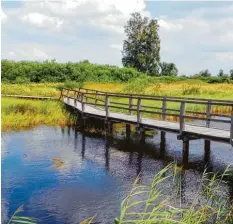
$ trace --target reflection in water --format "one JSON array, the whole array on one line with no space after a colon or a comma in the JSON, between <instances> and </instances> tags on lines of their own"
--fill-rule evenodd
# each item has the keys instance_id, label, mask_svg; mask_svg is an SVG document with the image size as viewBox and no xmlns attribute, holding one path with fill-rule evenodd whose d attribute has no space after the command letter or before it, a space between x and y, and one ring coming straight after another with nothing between
<instances>
[{"instance_id":1,"label":"reflection in water","mask_svg":"<svg viewBox=\"0 0 233 224\"><path fill-rule=\"evenodd\" d=\"M81 152L82 160L84 160L85 154L86 142L86 138L84 133L82 136L82 148Z\"/></svg>"},{"instance_id":2,"label":"reflection in water","mask_svg":"<svg viewBox=\"0 0 233 224\"><path fill-rule=\"evenodd\" d=\"M33 130L3 134L5 150L9 151L2 159L2 199L7 198L9 207L6 211L8 218L21 204L25 204L25 215L41 218L40 223L77 223L83 219L98 214L96 222L113 223L114 217L118 216L121 202L131 187L132 183L138 175L141 184L150 184L154 174L175 160L183 167L176 181L179 186L180 203L189 203L194 197L204 169L207 165L210 172L223 171L227 165L233 163L233 150L229 145L217 144L211 144L211 157L209 148L204 149L203 141L199 140L190 142L190 152L188 161L182 153L182 142L177 140L175 135L163 132L159 135L155 135L153 139L147 139L143 144L137 137L129 139L124 136L102 137L95 134L81 133L76 129L68 128L62 129L43 127ZM224 193L233 199L233 180L229 179L222 187ZM60 158L64 161L64 165L57 169L51 168L51 158ZM22 155L27 154L27 159Z\"/></svg>"}]
</instances>

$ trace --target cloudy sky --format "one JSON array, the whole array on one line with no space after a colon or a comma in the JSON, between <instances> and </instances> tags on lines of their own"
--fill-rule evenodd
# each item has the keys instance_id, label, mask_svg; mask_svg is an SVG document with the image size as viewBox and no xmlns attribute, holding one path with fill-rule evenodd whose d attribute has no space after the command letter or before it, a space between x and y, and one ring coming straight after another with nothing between
<instances>
[{"instance_id":1,"label":"cloudy sky","mask_svg":"<svg viewBox=\"0 0 233 224\"><path fill-rule=\"evenodd\" d=\"M160 24L161 52L161 57L163 61L176 63L179 70L180 75L184 74L189 75L200 71L207 68L215 75L222 68L227 74L233 67L233 2L229 2L217 1L213 2L207 1L206 2L200 1L193 2L187 1L155 1L133 0L87 0L51 1L47 0L43 1L9 1L3 0L1 13L2 29L1 35L2 39L2 58L17 60L36 60L55 59L60 62L77 61L87 59L93 63L110 64L122 66L121 61L121 51L124 38L124 26L129 18L130 13L137 11L146 16L158 19Z\"/></svg>"}]
</instances>

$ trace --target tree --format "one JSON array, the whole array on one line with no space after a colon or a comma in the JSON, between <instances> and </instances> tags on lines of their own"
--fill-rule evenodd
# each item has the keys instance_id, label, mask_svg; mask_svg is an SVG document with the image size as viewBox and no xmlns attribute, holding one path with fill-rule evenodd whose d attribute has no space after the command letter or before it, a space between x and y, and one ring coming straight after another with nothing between
<instances>
[{"instance_id":1,"label":"tree","mask_svg":"<svg viewBox=\"0 0 233 224\"><path fill-rule=\"evenodd\" d=\"M175 64L174 63L170 63L162 62L161 64L160 62L160 67L161 71L160 72L160 76L177 76L178 74L178 69L177 69Z\"/></svg>"},{"instance_id":2,"label":"tree","mask_svg":"<svg viewBox=\"0 0 233 224\"><path fill-rule=\"evenodd\" d=\"M122 62L124 66L132 67L136 69L141 72L153 75L157 75L159 73L160 51L160 41L158 33L159 26L158 21L154 19L150 20L146 17L143 18L139 13L132 13L130 19L125 27L125 31L127 38L124 42L122 54L123 55Z\"/></svg>"},{"instance_id":3,"label":"tree","mask_svg":"<svg viewBox=\"0 0 233 224\"><path fill-rule=\"evenodd\" d=\"M222 69L220 69L218 75L220 77L224 76L224 73Z\"/></svg>"},{"instance_id":4,"label":"tree","mask_svg":"<svg viewBox=\"0 0 233 224\"><path fill-rule=\"evenodd\" d=\"M230 72L230 76L233 81L233 69L231 69Z\"/></svg>"},{"instance_id":5,"label":"tree","mask_svg":"<svg viewBox=\"0 0 233 224\"><path fill-rule=\"evenodd\" d=\"M201 76L204 77L210 77L211 75L211 74L207 68L206 70L202 70L200 73Z\"/></svg>"}]
</instances>

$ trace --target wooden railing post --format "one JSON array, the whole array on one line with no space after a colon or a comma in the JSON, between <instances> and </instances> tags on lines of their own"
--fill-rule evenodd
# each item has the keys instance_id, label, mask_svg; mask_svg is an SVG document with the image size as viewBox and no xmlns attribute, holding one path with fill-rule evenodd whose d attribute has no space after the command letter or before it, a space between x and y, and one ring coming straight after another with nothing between
<instances>
[{"instance_id":1,"label":"wooden railing post","mask_svg":"<svg viewBox=\"0 0 233 224\"><path fill-rule=\"evenodd\" d=\"M95 100L95 107L98 101L98 94L97 96L98 92L99 91L96 91Z\"/></svg>"},{"instance_id":2,"label":"wooden railing post","mask_svg":"<svg viewBox=\"0 0 233 224\"><path fill-rule=\"evenodd\" d=\"M137 105L137 124L139 128L141 121L141 98L138 98Z\"/></svg>"},{"instance_id":3,"label":"wooden railing post","mask_svg":"<svg viewBox=\"0 0 233 224\"><path fill-rule=\"evenodd\" d=\"M166 97L164 97L162 103L162 120L166 120Z\"/></svg>"},{"instance_id":4,"label":"wooden railing post","mask_svg":"<svg viewBox=\"0 0 233 224\"><path fill-rule=\"evenodd\" d=\"M230 135L230 142L233 147L233 107L232 105L231 118L231 122Z\"/></svg>"},{"instance_id":5,"label":"wooden railing post","mask_svg":"<svg viewBox=\"0 0 233 224\"><path fill-rule=\"evenodd\" d=\"M129 97L129 112L130 116L132 112L132 103L133 99L131 94Z\"/></svg>"},{"instance_id":6,"label":"wooden railing post","mask_svg":"<svg viewBox=\"0 0 233 224\"><path fill-rule=\"evenodd\" d=\"M84 93L81 93L81 104L82 106L81 110L82 108L82 113L84 113L85 109L84 95Z\"/></svg>"},{"instance_id":7,"label":"wooden railing post","mask_svg":"<svg viewBox=\"0 0 233 224\"><path fill-rule=\"evenodd\" d=\"M109 114L109 105L110 101L109 103L109 97L107 93L105 95L105 108L106 116L106 120L108 120Z\"/></svg>"},{"instance_id":8,"label":"wooden railing post","mask_svg":"<svg viewBox=\"0 0 233 224\"><path fill-rule=\"evenodd\" d=\"M61 93L59 99L60 101L63 95L63 89L61 89Z\"/></svg>"},{"instance_id":9,"label":"wooden railing post","mask_svg":"<svg viewBox=\"0 0 233 224\"><path fill-rule=\"evenodd\" d=\"M88 102L88 94L86 96L86 102ZM87 91L86 89L86 93L88 93L88 89Z\"/></svg>"},{"instance_id":10,"label":"wooden railing post","mask_svg":"<svg viewBox=\"0 0 233 224\"><path fill-rule=\"evenodd\" d=\"M184 117L185 113L185 102L181 102L180 109L180 134L182 134L185 128L185 121Z\"/></svg>"},{"instance_id":11,"label":"wooden railing post","mask_svg":"<svg viewBox=\"0 0 233 224\"><path fill-rule=\"evenodd\" d=\"M79 93L75 91L74 94L74 106L77 106L77 93Z\"/></svg>"},{"instance_id":12,"label":"wooden railing post","mask_svg":"<svg viewBox=\"0 0 233 224\"><path fill-rule=\"evenodd\" d=\"M207 105L206 118L206 127L208 127L209 129L210 126L211 112L212 105L210 100L209 100Z\"/></svg>"},{"instance_id":13,"label":"wooden railing post","mask_svg":"<svg viewBox=\"0 0 233 224\"><path fill-rule=\"evenodd\" d=\"M70 94L69 96L69 90L67 90L67 102L70 103L70 97L69 99Z\"/></svg>"}]
</instances>

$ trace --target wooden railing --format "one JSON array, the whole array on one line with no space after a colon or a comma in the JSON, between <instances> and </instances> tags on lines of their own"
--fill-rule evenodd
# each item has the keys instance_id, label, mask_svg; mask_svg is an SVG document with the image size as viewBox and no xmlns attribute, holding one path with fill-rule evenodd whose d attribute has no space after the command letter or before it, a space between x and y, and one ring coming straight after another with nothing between
<instances>
[{"instance_id":1,"label":"wooden railing","mask_svg":"<svg viewBox=\"0 0 233 224\"><path fill-rule=\"evenodd\" d=\"M233 101L229 100L218 100L198 98L165 97L159 96L155 96L135 94L113 93L106 92L95 90L86 89L80 88L79 90L69 89L62 89L61 93L61 97L67 97L67 99L73 99L75 104L77 104L77 101L81 103L82 107L82 113L85 113L85 105L91 105L95 107L98 107L105 111L106 117L106 121L110 114L110 109L125 111L130 115L135 114L137 118L137 124L140 125L143 114L151 114L160 115L162 120L165 121L170 116L175 117L179 122L181 135L185 128L185 120L189 119L192 120L200 120L204 121L207 128L210 128L212 122L226 123L229 124L230 136L232 146L233 144ZM187 105L199 105L203 108L205 108L205 111L201 110L197 111L187 110ZM227 108L228 113L222 113L214 112L213 109L214 107ZM174 108L169 108L168 103L178 104L178 109ZM161 102L161 107L155 106L154 107L155 102ZM120 102L116 101L116 99L120 99ZM147 103L145 106L145 100ZM144 101L144 104L141 102Z\"/></svg>"}]
</instances>

